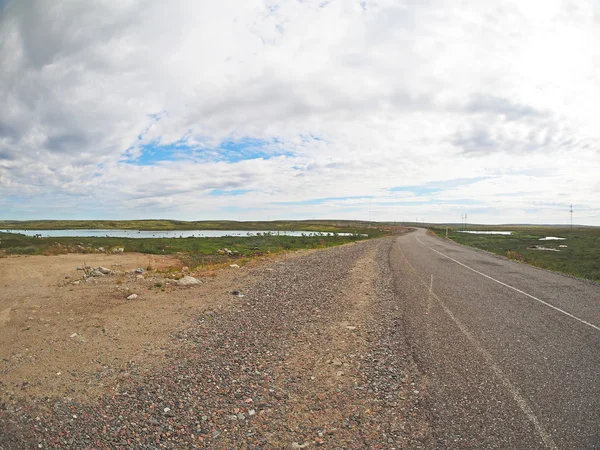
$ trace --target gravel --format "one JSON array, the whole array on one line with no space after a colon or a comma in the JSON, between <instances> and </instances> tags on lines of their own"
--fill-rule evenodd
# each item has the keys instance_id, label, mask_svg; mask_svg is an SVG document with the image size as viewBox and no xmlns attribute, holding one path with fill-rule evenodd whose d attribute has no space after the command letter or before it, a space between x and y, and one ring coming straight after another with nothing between
<instances>
[{"instance_id":1,"label":"gravel","mask_svg":"<svg viewBox=\"0 0 600 450\"><path fill-rule=\"evenodd\" d=\"M91 404L82 404L68 398L49 397L0 405L0 446L1 450L35 448L103 449L114 448L167 449L194 448L432 448L428 423L421 407L421 395L425 388L423 378L418 372L405 342L401 313L393 292L388 259L392 238L383 238L320 251L274 263L255 272L258 282L244 291L244 296L231 296L231 306L197 314L188 328L171 336L176 349L169 354L167 367L145 370L133 365L112 393Z\"/></svg>"}]
</instances>

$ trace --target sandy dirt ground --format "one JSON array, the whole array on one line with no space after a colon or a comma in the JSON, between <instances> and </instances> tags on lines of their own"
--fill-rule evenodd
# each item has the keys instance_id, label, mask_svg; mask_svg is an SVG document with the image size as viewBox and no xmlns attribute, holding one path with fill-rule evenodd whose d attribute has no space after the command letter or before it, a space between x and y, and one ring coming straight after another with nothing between
<instances>
[{"instance_id":1,"label":"sandy dirt ground","mask_svg":"<svg viewBox=\"0 0 600 450\"><path fill-rule=\"evenodd\" d=\"M126 253L115 255L20 256L0 258L0 399L8 401L31 396L67 396L82 401L91 400L104 393L109 393L119 381L131 374L161 365L172 344L170 335L186 324L191 315L212 308L224 308L231 302L232 291L245 289L251 281L248 277L248 270L261 261L256 261L239 269L229 267L191 274L204 281L200 286L178 286L174 280L183 275L181 262L173 257ZM84 281L84 272L76 268L84 265L109 267L115 274ZM143 280L133 271L142 267L145 271ZM134 300L126 300L133 292L139 296Z\"/></svg>"}]
</instances>

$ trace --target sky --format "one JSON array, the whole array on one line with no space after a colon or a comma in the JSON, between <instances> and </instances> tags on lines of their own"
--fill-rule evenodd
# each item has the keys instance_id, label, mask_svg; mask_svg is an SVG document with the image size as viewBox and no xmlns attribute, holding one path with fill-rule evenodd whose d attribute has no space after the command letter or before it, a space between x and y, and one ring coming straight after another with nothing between
<instances>
[{"instance_id":1,"label":"sky","mask_svg":"<svg viewBox=\"0 0 600 450\"><path fill-rule=\"evenodd\" d=\"M600 45L600 0L557 1L319 0L142 0L0 0L0 219L122 219L165 218L187 220L353 219L391 221L460 222L465 213L470 223L569 223L572 204L574 224L600 225Z\"/></svg>"}]
</instances>

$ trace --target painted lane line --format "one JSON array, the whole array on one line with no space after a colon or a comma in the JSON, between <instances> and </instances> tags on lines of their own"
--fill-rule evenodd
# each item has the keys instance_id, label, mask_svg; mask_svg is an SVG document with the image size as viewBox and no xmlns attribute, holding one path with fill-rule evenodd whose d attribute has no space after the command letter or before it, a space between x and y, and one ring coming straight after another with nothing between
<instances>
[{"instance_id":1,"label":"painted lane line","mask_svg":"<svg viewBox=\"0 0 600 450\"><path fill-rule=\"evenodd\" d=\"M428 304L431 297L435 298L444 311L451 319L479 354L484 358L490 369L508 392L526 417L532 424L546 447L552 450L559 450L551 436L546 430L537 417L525 398L497 364L492 356L479 342L475 336L452 312L441 298L433 292L432 286L433 278L433 274L429 288ZM400 253L410 267L421 284L426 288L428 287L426 282L420 277L417 271L404 254L399 247Z\"/></svg>"},{"instance_id":2,"label":"painted lane line","mask_svg":"<svg viewBox=\"0 0 600 450\"><path fill-rule=\"evenodd\" d=\"M501 382L517 404L523 413L532 424L540 437L547 448L554 450L558 449L550 435L543 426L529 405L527 401L521 394L519 390L509 379L495 362L490 353L484 348L481 345L470 331L451 311L447 306L435 293L431 292L431 295L435 298L446 313L476 349L483 357L492 371Z\"/></svg>"},{"instance_id":3,"label":"painted lane line","mask_svg":"<svg viewBox=\"0 0 600 450\"><path fill-rule=\"evenodd\" d=\"M498 280L467 265L431 247L423 242L416 236L417 241L426 247L444 257L474 272L499 284L509 288L530 298L565 315L580 322L581 323L590 327L600 332L600 327L584 320L568 312L536 297L513 286Z\"/></svg>"}]
</instances>

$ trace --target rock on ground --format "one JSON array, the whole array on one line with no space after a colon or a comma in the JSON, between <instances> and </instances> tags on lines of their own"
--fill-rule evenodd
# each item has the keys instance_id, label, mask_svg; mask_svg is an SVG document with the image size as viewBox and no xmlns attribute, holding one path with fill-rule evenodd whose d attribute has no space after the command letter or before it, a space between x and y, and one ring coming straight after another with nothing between
<instances>
[{"instance_id":1,"label":"rock on ground","mask_svg":"<svg viewBox=\"0 0 600 450\"><path fill-rule=\"evenodd\" d=\"M202 282L196 278L191 276L185 276L180 279L176 282L180 285L186 286L193 285L197 285L202 284Z\"/></svg>"}]
</instances>

